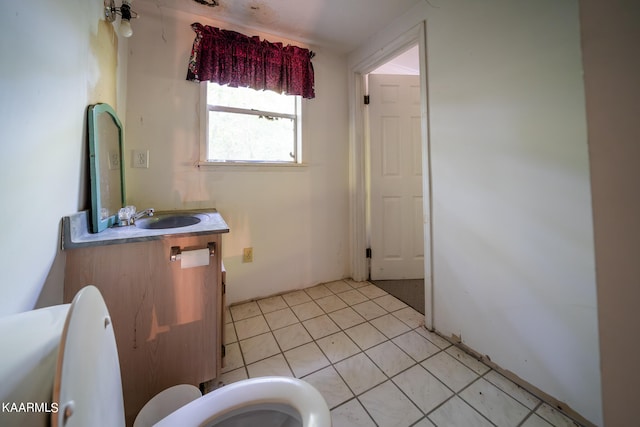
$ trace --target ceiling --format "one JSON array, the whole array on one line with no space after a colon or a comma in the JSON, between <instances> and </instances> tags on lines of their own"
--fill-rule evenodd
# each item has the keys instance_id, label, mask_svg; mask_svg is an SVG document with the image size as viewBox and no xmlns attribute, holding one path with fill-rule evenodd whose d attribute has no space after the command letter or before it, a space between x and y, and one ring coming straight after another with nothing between
<instances>
[{"instance_id":1,"label":"ceiling","mask_svg":"<svg viewBox=\"0 0 640 427\"><path fill-rule=\"evenodd\" d=\"M202 5L193 0L140 0L179 10L252 28L256 30L314 45L327 47L337 52L348 53L366 41L372 35L422 0L235 0L219 0L219 6L213 7Z\"/></svg>"},{"instance_id":2,"label":"ceiling","mask_svg":"<svg viewBox=\"0 0 640 427\"><path fill-rule=\"evenodd\" d=\"M416 45L397 56L370 73L373 74L386 74L409 75L420 75L419 52L419 47Z\"/></svg>"}]
</instances>

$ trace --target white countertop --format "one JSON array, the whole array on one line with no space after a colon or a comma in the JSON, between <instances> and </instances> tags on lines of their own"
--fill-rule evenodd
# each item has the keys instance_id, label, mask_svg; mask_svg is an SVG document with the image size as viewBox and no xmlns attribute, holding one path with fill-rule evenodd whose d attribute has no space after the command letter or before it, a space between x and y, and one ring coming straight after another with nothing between
<instances>
[{"instance_id":1,"label":"white countertop","mask_svg":"<svg viewBox=\"0 0 640 427\"><path fill-rule=\"evenodd\" d=\"M198 223L190 226L161 229L148 229L140 228L134 225L122 227L115 226L98 233L89 233L89 211L83 211L63 218L62 243L62 250L93 246L139 242L179 236L188 236L223 233L229 232L228 226L220 214L214 209L200 209L198 210L188 210L155 212L154 216L160 216L164 214L194 214L202 220Z\"/></svg>"}]
</instances>

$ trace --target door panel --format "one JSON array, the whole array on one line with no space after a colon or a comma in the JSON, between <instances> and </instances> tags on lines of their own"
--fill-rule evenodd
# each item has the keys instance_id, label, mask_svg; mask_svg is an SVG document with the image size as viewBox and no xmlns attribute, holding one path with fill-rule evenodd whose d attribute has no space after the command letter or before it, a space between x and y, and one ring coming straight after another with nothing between
<instances>
[{"instance_id":1,"label":"door panel","mask_svg":"<svg viewBox=\"0 0 640 427\"><path fill-rule=\"evenodd\" d=\"M418 279L424 277L424 216L422 194L422 151L419 76L370 75L369 80L370 97L369 116L371 126L370 141L371 165L370 169L371 187L370 211L371 215L371 279L376 280L403 279Z\"/></svg>"},{"instance_id":2,"label":"door panel","mask_svg":"<svg viewBox=\"0 0 640 427\"><path fill-rule=\"evenodd\" d=\"M382 229L383 233L383 238L382 255L384 260L400 260L402 257L402 231L399 226L402 222L402 199L399 197L382 197L382 204L383 208L382 213L382 223L388 225Z\"/></svg>"},{"instance_id":3,"label":"door panel","mask_svg":"<svg viewBox=\"0 0 640 427\"><path fill-rule=\"evenodd\" d=\"M401 145L398 143L401 137L400 130L400 117L388 117L382 116L380 120L382 136L381 140L382 148L382 174L384 177L399 176L401 172L401 167L400 163L401 159Z\"/></svg>"}]
</instances>

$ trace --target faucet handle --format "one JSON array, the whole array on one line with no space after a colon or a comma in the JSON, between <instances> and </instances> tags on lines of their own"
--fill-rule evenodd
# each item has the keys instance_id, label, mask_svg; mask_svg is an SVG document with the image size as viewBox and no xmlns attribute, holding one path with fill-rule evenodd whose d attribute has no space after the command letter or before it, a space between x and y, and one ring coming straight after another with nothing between
<instances>
[{"instance_id":1,"label":"faucet handle","mask_svg":"<svg viewBox=\"0 0 640 427\"><path fill-rule=\"evenodd\" d=\"M121 208L118 213L118 224L121 226L125 226L130 225L132 214L128 206L124 208Z\"/></svg>"}]
</instances>

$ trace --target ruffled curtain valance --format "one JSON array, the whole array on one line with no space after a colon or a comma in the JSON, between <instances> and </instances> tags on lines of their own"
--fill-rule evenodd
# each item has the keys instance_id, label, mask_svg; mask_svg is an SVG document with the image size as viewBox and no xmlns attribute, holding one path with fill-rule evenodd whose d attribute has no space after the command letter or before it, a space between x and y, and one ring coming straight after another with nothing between
<instances>
[{"instance_id":1,"label":"ruffled curtain valance","mask_svg":"<svg viewBox=\"0 0 640 427\"><path fill-rule=\"evenodd\" d=\"M236 32L203 25L198 22L191 25L196 34L188 67L187 80L196 81L208 81L233 87L248 87L258 90L269 90L290 95L299 95L305 98L314 98L314 72L311 58L315 55L307 49L289 45L285 46L280 43L271 43L256 36L250 37Z\"/></svg>"}]
</instances>

